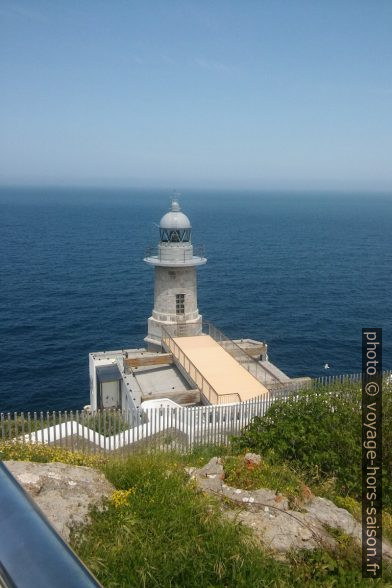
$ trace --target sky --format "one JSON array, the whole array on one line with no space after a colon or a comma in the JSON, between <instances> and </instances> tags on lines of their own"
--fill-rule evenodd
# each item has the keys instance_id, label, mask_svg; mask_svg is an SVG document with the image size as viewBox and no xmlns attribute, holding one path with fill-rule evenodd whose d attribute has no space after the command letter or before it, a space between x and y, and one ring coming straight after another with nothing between
<instances>
[{"instance_id":1,"label":"sky","mask_svg":"<svg viewBox=\"0 0 392 588\"><path fill-rule=\"evenodd\" d=\"M248 189L303 189L392 190L392 0L370 0L194 0L0 0L0 185L69 185L221 188Z\"/></svg>"}]
</instances>

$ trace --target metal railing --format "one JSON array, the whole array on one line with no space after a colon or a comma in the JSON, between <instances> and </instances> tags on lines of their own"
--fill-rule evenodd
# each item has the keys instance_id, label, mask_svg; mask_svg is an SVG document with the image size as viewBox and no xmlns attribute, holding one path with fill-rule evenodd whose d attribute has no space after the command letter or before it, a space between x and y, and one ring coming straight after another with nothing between
<instances>
[{"instance_id":1,"label":"metal railing","mask_svg":"<svg viewBox=\"0 0 392 588\"><path fill-rule=\"evenodd\" d=\"M271 382L274 384L279 382L276 377L265 366L261 365L258 361L211 323L204 321L202 323L202 332L209 335L213 339L255 378L266 387L270 388ZM195 326L191 324L187 325L185 324L180 327L174 326L166 330L171 337L175 336L179 337L186 336L190 336L201 333L195 333Z\"/></svg>"},{"instance_id":2,"label":"metal railing","mask_svg":"<svg viewBox=\"0 0 392 588\"><path fill-rule=\"evenodd\" d=\"M186 247L181 247L181 245L193 245L190 243L184 243L178 242L179 247L175 247L176 255L176 262L181 261L185 262L191 260L195 257L205 259L205 246L202 244L196 244L192 246L192 254L190 257L190 249ZM144 259L155 258L161 262L170 261L172 260L171 255L168 256L167 253L171 254L174 248L171 242L167 247L151 246L146 247ZM181 251L183 255L178 255Z\"/></svg>"},{"instance_id":3,"label":"metal railing","mask_svg":"<svg viewBox=\"0 0 392 588\"><path fill-rule=\"evenodd\" d=\"M178 345L165 327L162 327L162 345L167 351L173 354L173 358L182 367L186 374L205 397L210 404L222 404L222 395L219 395L214 388L202 374L190 359ZM234 402L241 402L241 396L237 393L224 395L225 403Z\"/></svg>"},{"instance_id":4,"label":"metal railing","mask_svg":"<svg viewBox=\"0 0 392 588\"><path fill-rule=\"evenodd\" d=\"M10 588L29 588L33 587L46 588L67 588L74 586L80 588L96 588L101 586L76 555L57 533L32 500L2 463L0 463L0 524L2 540L0 542L0 585Z\"/></svg>"},{"instance_id":5,"label":"metal railing","mask_svg":"<svg viewBox=\"0 0 392 588\"><path fill-rule=\"evenodd\" d=\"M356 383L360 384L362 380L362 372L356 372L358 373L346 374L342 374L327 376L322 376L314 378L310 378L306 381L300 378L291 380L290 382L268 386L271 395L280 394L291 394L299 391L300 390L308 390L326 387L335 387L341 385L352 384ZM383 376L384 380L387 385L392 384L392 370L383 370Z\"/></svg>"},{"instance_id":6,"label":"metal railing","mask_svg":"<svg viewBox=\"0 0 392 588\"><path fill-rule=\"evenodd\" d=\"M254 377L260 382L266 385L267 381L267 375L266 371L255 358L249 354L220 330L218 329L211 323L203 321L203 332L205 332L220 345L239 363Z\"/></svg>"},{"instance_id":7,"label":"metal railing","mask_svg":"<svg viewBox=\"0 0 392 588\"><path fill-rule=\"evenodd\" d=\"M327 386L339 383L342 384L349 382L349 383L360 382L362 381L362 372L358 372L351 374L343 374L328 376L322 376L315 378L311 379L312 387ZM391 375L392 371L383 371L383 377L387 378Z\"/></svg>"}]
</instances>

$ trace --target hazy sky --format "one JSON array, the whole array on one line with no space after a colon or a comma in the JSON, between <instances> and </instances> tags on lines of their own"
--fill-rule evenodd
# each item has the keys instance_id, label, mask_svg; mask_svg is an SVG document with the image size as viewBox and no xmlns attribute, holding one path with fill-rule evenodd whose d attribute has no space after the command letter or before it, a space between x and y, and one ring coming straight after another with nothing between
<instances>
[{"instance_id":1,"label":"hazy sky","mask_svg":"<svg viewBox=\"0 0 392 588\"><path fill-rule=\"evenodd\" d=\"M189 1L163 0L0 0L0 183L34 183L195 187L392 189L392 0L286 0Z\"/></svg>"}]
</instances>

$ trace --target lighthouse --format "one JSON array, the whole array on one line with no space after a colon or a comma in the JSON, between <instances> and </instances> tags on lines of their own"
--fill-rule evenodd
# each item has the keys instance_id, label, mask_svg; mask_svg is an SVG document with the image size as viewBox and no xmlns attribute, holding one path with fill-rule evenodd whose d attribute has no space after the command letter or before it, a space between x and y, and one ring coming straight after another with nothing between
<instances>
[{"instance_id":1,"label":"lighthouse","mask_svg":"<svg viewBox=\"0 0 392 588\"><path fill-rule=\"evenodd\" d=\"M268 360L266 342L245 338L231 340L212 324L203 323L198 308L196 270L207 262L202 248L192 245L192 228L189 218L182 212L177 198L172 198L170 210L162 217L159 226L159 244L145 255L144 261L154 268L154 303L152 314L148 320L148 331L145 339L146 347L120 349L109 351L93 352L89 354L90 392L90 404L93 411L116 407L135 413L139 422L141 411L156 406L169 408L212 404L219 405L243 402L268 393L271 386L294 385L308 385L309 378L291 379Z\"/></svg>"},{"instance_id":2,"label":"lighthouse","mask_svg":"<svg viewBox=\"0 0 392 588\"><path fill-rule=\"evenodd\" d=\"M159 225L160 240L155 252L149 251L144 259L147 264L154 267L154 307L151 316L148 320L148 333L145 339L150 351L156 351L161 350L162 327L174 327L182 334L188 333L194 335L200 334L202 330L202 318L199 313L197 301L197 287L196 268L206 263L202 248L195 250L192 243L191 234L192 230L189 218L182 212L177 198L173 198L171 202L171 208L162 218Z\"/></svg>"}]
</instances>

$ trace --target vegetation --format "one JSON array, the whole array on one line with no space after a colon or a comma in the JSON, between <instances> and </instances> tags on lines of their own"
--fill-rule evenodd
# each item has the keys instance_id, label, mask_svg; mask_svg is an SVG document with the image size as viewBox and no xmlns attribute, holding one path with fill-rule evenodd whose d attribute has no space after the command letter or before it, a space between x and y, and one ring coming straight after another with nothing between
<instances>
[{"instance_id":1,"label":"vegetation","mask_svg":"<svg viewBox=\"0 0 392 588\"><path fill-rule=\"evenodd\" d=\"M129 429L130 425L125 415L121 414L119 411L110 409L104 410L97 411L92 414L86 413L82 413L83 420L79 422L105 436L110 436Z\"/></svg>"},{"instance_id":2,"label":"vegetation","mask_svg":"<svg viewBox=\"0 0 392 588\"><path fill-rule=\"evenodd\" d=\"M342 587L350 587L369 586L373 584L383 585L383 580L376 581L372 580L362 580L360 571L361 567L361 556L360 551L351 537L337 530L329 529L331 533L338 542L338 547L337 554L326 550L316 550L312 552L308 552L304 550L292 554L290 558L290 562L293 567L301 570L301 578L304 586ZM389 571L383 575L388 584L391 578Z\"/></svg>"},{"instance_id":3,"label":"vegetation","mask_svg":"<svg viewBox=\"0 0 392 588\"><path fill-rule=\"evenodd\" d=\"M43 428L52 426L76 420L81 424L94 430L105 436L109 436L129 429L129 423L125 415L114 409L95 411L93 415L86 411L51 412L46 412L19 414L8 413L0 420L0 439L11 439L17 436L28 435Z\"/></svg>"},{"instance_id":4,"label":"vegetation","mask_svg":"<svg viewBox=\"0 0 392 588\"><path fill-rule=\"evenodd\" d=\"M292 505L299 504L307 485L314 494L327 497L360 519L361 455L360 386L346 383L337 389L330 387L299 394L297 401L284 401L273 404L264 418L256 418L232 443L231 448L216 446L199 447L190 454L160 453L140 454L121 460L105 456L90 456L58 447L16 443L9 441L0 443L0 459L22 459L36 461L59 461L71 464L92 466L101 469L116 489L103 508L92 510L90 525L73 529L72 546L106 588L135 586L154 587L257 587L316 586L331 587L392 585L392 575L389 567L384 565L384 579L378 581L361 579L360 549L345 533L330 529L338 543L338 550L318 549L312 552L300 551L290 553L287 562L278 561L260 545L250 531L226 519L223 511L228 505L198 491L185 473L184 466L201 466L216 454L223 458L226 483L244 489L267 487L288 497ZM384 394L384 506L383 532L392 541L392 396L387 390ZM249 450L262 454L262 462L258 467L247 464L242 456Z\"/></svg>"},{"instance_id":5,"label":"vegetation","mask_svg":"<svg viewBox=\"0 0 392 588\"><path fill-rule=\"evenodd\" d=\"M350 496L359 500L361 496L361 462L362 448L361 407L361 390L358 384L345 383L337 388L327 387L299 393L296 399L276 402L271 406L264 417L256 417L248 427L232 443L237 450L250 450L262 454L268 464L287 464L301 476L306 484L313 486L322 485L333 480L333 494L341 496ZM392 393L389 387L385 386L383 411L384 415L384 436L383 451L384 463L383 480L384 506L392 510Z\"/></svg>"},{"instance_id":6,"label":"vegetation","mask_svg":"<svg viewBox=\"0 0 392 588\"><path fill-rule=\"evenodd\" d=\"M290 554L288 563L278 562L257 543L250 531L224 519L219 501L199 493L184 471L184 465L202 466L214 455L223 455L228 483L252 489L262 483L285 492L298 490L302 481L286 464L270 466L263 463L258 472L256 468L248 469L244 464L243 456L228 454L228 449L214 446L199 448L188 456L164 453L138 455L124 460L86 455L56 447L5 442L0 445L0 459L18 459L44 462L58 461L74 465L85 465L101 469L117 489L102 509L94 509L91 514L91 523L86 527L74 529L72 536L73 547L106 588L135 586L156 587L190 586L247 587L332 586L337 587L382 585L382 581L362 581L359 560L359 548L348 541L339 542L339 550L334 553L321 549L311 552L297 552ZM392 581L390 573L386 568L385 581Z\"/></svg>"},{"instance_id":7,"label":"vegetation","mask_svg":"<svg viewBox=\"0 0 392 588\"><path fill-rule=\"evenodd\" d=\"M41 445L37 444L17 443L10 441L0 442L0 460L13 460L39 462L43 463L50 462L60 462L72 465L79 465L100 468L105 462L105 458L100 455L88 455L84 453L63 448L56 446Z\"/></svg>"},{"instance_id":8,"label":"vegetation","mask_svg":"<svg viewBox=\"0 0 392 588\"><path fill-rule=\"evenodd\" d=\"M166 454L136 456L124 462L110 462L103 467L107 477L117 488L115 496L107 505L107 509L103 513L96 510L92 513L92 525L74 534L73 546L88 566L94 572L105 587L120 586L260 586L287 572L282 566L260 551L250 534L222 519L217 502L197 492L186 476L181 462Z\"/></svg>"},{"instance_id":9,"label":"vegetation","mask_svg":"<svg viewBox=\"0 0 392 588\"><path fill-rule=\"evenodd\" d=\"M305 493L306 487L300 477L286 464L271 464L264 461L259 465L247 464L244 459L244 455L232 455L224 458L225 483L231 486L248 490L255 490L259 488L267 488L273 490L278 494L286 496L289 500L289 504L291 508L297 508L300 504Z\"/></svg>"},{"instance_id":10,"label":"vegetation","mask_svg":"<svg viewBox=\"0 0 392 588\"><path fill-rule=\"evenodd\" d=\"M224 519L219 502L197 491L184 472L183 457L160 453L152 455L139 455L120 462L111 460L102 466L108 478L117 489L103 511L93 510L91 525L74 530L72 540L73 547L106 588L131 586L166 587L193 587L208 586L225 587L304 586L371 586L374 582L361 579L359 548L355 545L340 541L338 551L333 553L320 549L312 553L300 552L290 554L289 563L278 562L259 545L248 530ZM192 455L190 461L199 460L199 455Z\"/></svg>"}]
</instances>

